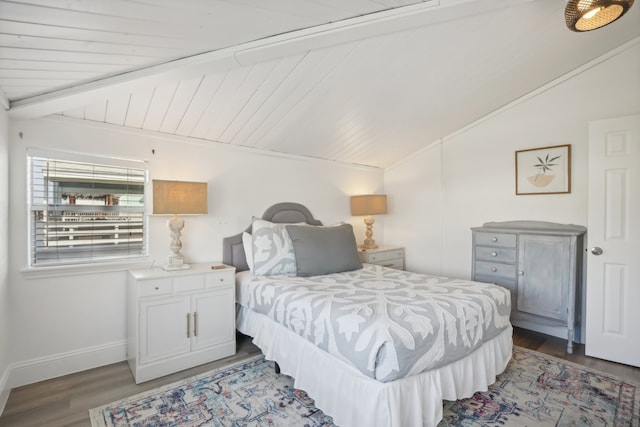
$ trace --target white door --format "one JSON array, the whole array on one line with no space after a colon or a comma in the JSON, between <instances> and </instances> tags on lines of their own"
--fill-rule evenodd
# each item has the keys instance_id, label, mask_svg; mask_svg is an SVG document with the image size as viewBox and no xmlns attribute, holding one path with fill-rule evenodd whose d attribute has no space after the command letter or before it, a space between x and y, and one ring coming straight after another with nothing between
<instances>
[{"instance_id":1,"label":"white door","mask_svg":"<svg viewBox=\"0 0 640 427\"><path fill-rule=\"evenodd\" d=\"M588 238L588 266L586 298L586 355L640 367L640 115L613 119L591 122L589 127Z\"/></svg>"}]
</instances>

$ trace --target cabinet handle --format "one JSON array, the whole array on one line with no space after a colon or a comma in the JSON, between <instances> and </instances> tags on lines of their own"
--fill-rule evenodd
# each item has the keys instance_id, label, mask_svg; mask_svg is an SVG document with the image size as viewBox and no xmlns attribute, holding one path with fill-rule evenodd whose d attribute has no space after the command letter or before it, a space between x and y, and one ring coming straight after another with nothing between
<instances>
[{"instance_id":1,"label":"cabinet handle","mask_svg":"<svg viewBox=\"0 0 640 427\"><path fill-rule=\"evenodd\" d=\"M187 313L186 318L187 316L187 338L190 338L190 313Z\"/></svg>"},{"instance_id":2,"label":"cabinet handle","mask_svg":"<svg viewBox=\"0 0 640 427\"><path fill-rule=\"evenodd\" d=\"M525 275L524 274L524 271L520 271L517 273L521 276Z\"/></svg>"},{"instance_id":3,"label":"cabinet handle","mask_svg":"<svg viewBox=\"0 0 640 427\"><path fill-rule=\"evenodd\" d=\"M497 270L497 268L495 267L491 267L491 271L494 272L498 271Z\"/></svg>"},{"instance_id":4,"label":"cabinet handle","mask_svg":"<svg viewBox=\"0 0 640 427\"><path fill-rule=\"evenodd\" d=\"M496 237L492 237L491 241L493 242L497 242L498 240L498 238Z\"/></svg>"},{"instance_id":5,"label":"cabinet handle","mask_svg":"<svg viewBox=\"0 0 640 427\"><path fill-rule=\"evenodd\" d=\"M497 257L497 251L496 253L495 251L491 253L492 258L493 257Z\"/></svg>"},{"instance_id":6,"label":"cabinet handle","mask_svg":"<svg viewBox=\"0 0 640 427\"><path fill-rule=\"evenodd\" d=\"M193 332L195 338L197 335L197 312L194 312L193 315L194 323L194 327Z\"/></svg>"}]
</instances>

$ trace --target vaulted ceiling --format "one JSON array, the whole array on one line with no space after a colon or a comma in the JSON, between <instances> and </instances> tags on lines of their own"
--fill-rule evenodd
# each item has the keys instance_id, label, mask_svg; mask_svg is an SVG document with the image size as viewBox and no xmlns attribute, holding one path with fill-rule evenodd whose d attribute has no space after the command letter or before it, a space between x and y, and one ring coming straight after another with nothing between
<instances>
[{"instance_id":1,"label":"vaulted ceiling","mask_svg":"<svg viewBox=\"0 0 640 427\"><path fill-rule=\"evenodd\" d=\"M573 33L564 26L564 2L555 0L85 0L0 0L0 86L3 103L13 117L37 117L54 114L208 141L385 168L532 91L594 61L640 42L640 7L635 7L617 23L589 33Z\"/></svg>"}]
</instances>

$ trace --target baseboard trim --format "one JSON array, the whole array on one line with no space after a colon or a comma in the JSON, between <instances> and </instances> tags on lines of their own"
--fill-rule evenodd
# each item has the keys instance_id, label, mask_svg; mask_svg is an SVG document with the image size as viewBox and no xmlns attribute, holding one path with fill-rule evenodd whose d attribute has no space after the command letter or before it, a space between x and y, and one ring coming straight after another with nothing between
<instances>
[{"instance_id":1,"label":"baseboard trim","mask_svg":"<svg viewBox=\"0 0 640 427\"><path fill-rule=\"evenodd\" d=\"M9 385L9 380L11 368L9 367L4 370L2 377L0 377L0 415L2 414L7 403L11 388Z\"/></svg>"},{"instance_id":2,"label":"baseboard trim","mask_svg":"<svg viewBox=\"0 0 640 427\"><path fill-rule=\"evenodd\" d=\"M9 368L9 376L10 380L8 385L12 388L21 386L106 365L126 360L126 339L96 346L29 360L11 364Z\"/></svg>"}]
</instances>

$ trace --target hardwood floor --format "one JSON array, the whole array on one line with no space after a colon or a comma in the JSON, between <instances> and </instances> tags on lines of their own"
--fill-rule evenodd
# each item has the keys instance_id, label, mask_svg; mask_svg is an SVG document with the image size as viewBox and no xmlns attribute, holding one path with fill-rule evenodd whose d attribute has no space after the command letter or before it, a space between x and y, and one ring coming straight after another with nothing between
<instances>
[{"instance_id":1,"label":"hardwood floor","mask_svg":"<svg viewBox=\"0 0 640 427\"><path fill-rule=\"evenodd\" d=\"M6 407L0 418L0 427L29 427L33 426L62 427L85 427L89 426L89 409L157 387L208 371L215 368L247 358L260 352L250 341L248 337L238 335L237 354L228 358L136 385L126 362L122 362L17 388L11 391ZM574 349L574 355L565 354L566 341L534 332L515 328L514 335L514 344L564 359L624 378L634 379L640 383L640 369L588 357L584 355L584 345L577 345Z\"/></svg>"}]
</instances>

